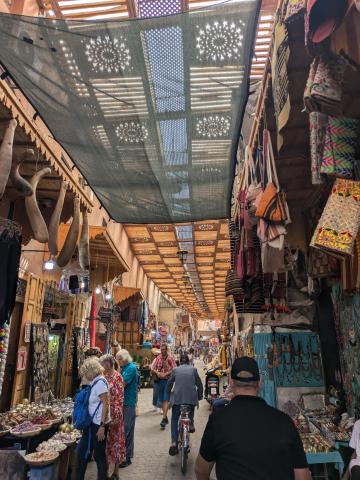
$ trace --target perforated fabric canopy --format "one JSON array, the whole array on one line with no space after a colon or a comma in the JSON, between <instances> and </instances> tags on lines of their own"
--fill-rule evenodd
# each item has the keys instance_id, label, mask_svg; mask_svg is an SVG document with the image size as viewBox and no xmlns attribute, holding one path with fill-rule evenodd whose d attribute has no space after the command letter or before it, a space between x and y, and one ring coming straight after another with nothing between
<instances>
[{"instance_id":1,"label":"perforated fabric canopy","mask_svg":"<svg viewBox=\"0 0 360 480\"><path fill-rule=\"evenodd\" d=\"M113 219L125 223L167 223L226 218L230 209L230 197L234 175L235 155L244 106L247 98L249 71L260 1L256 0L227 3L204 9L163 17L104 22L74 21L6 15L0 15L0 60L44 120L56 139L68 153Z\"/></svg>"}]
</instances>

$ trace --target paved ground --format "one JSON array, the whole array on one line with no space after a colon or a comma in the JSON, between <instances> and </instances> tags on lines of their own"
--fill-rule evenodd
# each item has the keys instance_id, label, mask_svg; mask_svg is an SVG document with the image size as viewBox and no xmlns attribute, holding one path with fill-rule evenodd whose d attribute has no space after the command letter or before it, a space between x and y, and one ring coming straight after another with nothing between
<instances>
[{"instance_id":1,"label":"paved ground","mask_svg":"<svg viewBox=\"0 0 360 480\"><path fill-rule=\"evenodd\" d=\"M200 404L200 408L196 411L195 418L196 433L191 436L191 451L189 457L189 463L187 475L183 476L180 470L180 456L172 457L168 456L168 451L170 443L170 429L168 426L165 431L161 431L159 426L161 419L161 414L153 412L152 399L152 389L142 389L139 398L139 415L137 418L135 432L135 457L132 465L120 471L120 476L121 480L145 480L149 479L166 480L173 480L177 479L194 480L194 462L199 449L201 439L209 414L209 407L205 399ZM96 466L94 462L90 462L86 476L86 480L96 480ZM199 362L197 366L201 375L203 363Z\"/></svg>"}]
</instances>

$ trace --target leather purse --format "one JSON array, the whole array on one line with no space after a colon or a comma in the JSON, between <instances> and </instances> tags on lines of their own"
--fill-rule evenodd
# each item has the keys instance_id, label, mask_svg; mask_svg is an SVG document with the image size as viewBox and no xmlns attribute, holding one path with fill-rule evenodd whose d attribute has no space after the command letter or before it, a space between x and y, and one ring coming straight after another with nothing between
<instances>
[{"instance_id":1,"label":"leather purse","mask_svg":"<svg viewBox=\"0 0 360 480\"><path fill-rule=\"evenodd\" d=\"M264 155L266 158L266 165L268 181L267 185L260 198L256 212L256 216L275 223L287 223L290 221L290 217L286 199L285 192L280 189L276 171L274 156L271 141L269 130L264 130Z\"/></svg>"}]
</instances>

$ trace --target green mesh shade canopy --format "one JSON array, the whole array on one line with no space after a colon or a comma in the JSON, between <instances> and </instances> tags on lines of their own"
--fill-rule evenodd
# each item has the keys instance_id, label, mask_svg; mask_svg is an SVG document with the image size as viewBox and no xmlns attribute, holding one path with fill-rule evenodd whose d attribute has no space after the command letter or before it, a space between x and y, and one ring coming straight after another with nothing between
<instances>
[{"instance_id":1,"label":"green mesh shade canopy","mask_svg":"<svg viewBox=\"0 0 360 480\"><path fill-rule=\"evenodd\" d=\"M68 153L111 217L120 223L169 223L225 218L229 216L230 196L234 177L236 149L248 91L249 73L259 7L259 0L232 2L190 12L153 18L144 18L125 21L71 21L0 14L0 61L46 123L56 139Z\"/></svg>"}]
</instances>

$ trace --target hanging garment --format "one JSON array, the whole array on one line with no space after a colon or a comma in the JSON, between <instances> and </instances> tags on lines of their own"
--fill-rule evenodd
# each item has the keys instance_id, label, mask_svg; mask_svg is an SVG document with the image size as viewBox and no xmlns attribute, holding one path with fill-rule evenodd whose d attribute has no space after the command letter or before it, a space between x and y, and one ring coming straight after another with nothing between
<instances>
[{"instance_id":1,"label":"hanging garment","mask_svg":"<svg viewBox=\"0 0 360 480\"><path fill-rule=\"evenodd\" d=\"M20 258L21 254L21 226L17 223L13 221L1 218L0 219L0 299L0 327L9 322L15 303Z\"/></svg>"},{"instance_id":2,"label":"hanging garment","mask_svg":"<svg viewBox=\"0 0 360 480\"><path fill-rule=\"evenodd\" d=\"M311 176L313 185L317 185L322 184L324 180L321 176L320 170L323 157L327 124L327 115L315 111L309 113L310 133L311 166Z\"/></svg>"},{"instance_id":3,"label":"hanging garment","mask_svg":"<svg viewBox=\"0 0 360 480\"><path fill-rule=\"evenodd\" d=\"M311 243L311 246L331 251L343 255L352 255L354 247L355 240L359 230L360 222L360 182L342 179L337 178L335 183L314 233Z\"/></svg>"},{"instance_id":4,"label":"hanging garment","mask_svg":"<svg viewBox=\"0 0 360 480\"><path fill-rule=\"evenodd\" d=\"M341 117L333 117L329 116L326 129L324 148L320 169L320 173L346 178L353 178L354 166L356 159L356 155L359 142L359 133L358 133L360 122L356 119Z\"/></svg>"},{"instance_id":5,"label":"hanging garment","mask_svg":"<svg viewBox=\"0 0 360 480\"><path fill-rule=\"evenodd\" d=\"M287 67L290 54L288 39L288 34L286 26L279 15L275 23L273 41L273 53L271 62L272 80L272 88L275 112L275 116L277 124L277 147L279 152L283 144L283 138L280 131L285 127L289 119L291 104L290 106L289 85Z\"/></svg>"}]
</instances>

